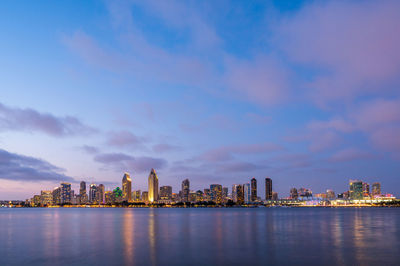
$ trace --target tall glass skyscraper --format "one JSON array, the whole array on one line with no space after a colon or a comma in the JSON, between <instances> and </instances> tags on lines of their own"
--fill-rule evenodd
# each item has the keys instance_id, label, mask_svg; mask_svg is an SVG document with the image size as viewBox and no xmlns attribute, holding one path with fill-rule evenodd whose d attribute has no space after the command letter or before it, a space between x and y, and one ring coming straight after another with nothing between
<instances>
[{"instance_id":1,"label":"tall glass skyscraper","mask_svg":"<svg viewBox=\"0 0 400 266\"><path fill-rule=\"evenodd\" d=\"M213 184L211 185L210 186L211 196L211 200L218 204L220 204L222 201L222 185L218 184Z\"/></svg>"},{"instance_id":2,"label":"tall glass skyscraper","mask_svg":"<svg viewBox=\"0 0 400 266\"><path fill-rule=\"evenodd\" d=\"M254 178L252 178L251 181L251 200L252 202L256 202L257 200L257 180Z\"/></svg>"},{"instance_id":3,"label":"tall glass skyscraper","mask_svg":"<svg viewBox=\"0 0 400 266\"><path fill-rule=\"evenodd\" d=\"M91 184L90 186L89 193L89 201L90 203L94 203L96 202L97 186L95 184Z\"/></svg>"},{"instance_id":4,"label":"tall glass skyscraper","mask_svg":"<svg viewBox=\"0 0 400 266\"><path fill-rule=\"evenodd\" d=\"M125 173L122 180L122 192L123 192L122 196L124 201L131 202L132 198L132 182L129 173Z\"/></svg>"},{"instance_id":5,"label":"tall glass skyscraper","mask_svg":"<svg viewBox=\"0 0 400 266\"><path fill-rule=\"evenodd\" d=\"M182 201L184 202L188 202L189 200L190 184L189 180L188 179L184 179L186 180L183 180L182 185Z\"/></svg>"},{"instance_id":6,"label":"tall glass skyscraper","mask_svg":"<svg viewBox=\"0 0 400 266\"><path fill-rule=\"evenodd\" d=\"M80 184L80 189L79 198L80 202L78 203L82 204L86 204L88 200L88 198L86 188L86 182L84 181L83 180Z\"/></svg>"},{"instance_id":7,"label":"tall glass skyscraper","mask_svg":"<svg viewBox=\"0 0 400 266\"><path fill-rule=\"evenodd\" d=\"M66 203L71 203L71 194L72 196L71 189L71 184L69 183L61 183L61 187L60 185L61 191L61 204Z\"/></svg>"},{"instance_id":8,"label":"tall glass skyscraper","mask_svg":"<svg viewBox=\"0 0 400 266\"><path fill-rule=\"evenodd\" d=\"M246 203L250 203L252 201L251 198L251 188L250 183L247 183L243 185L244 187L244 202Z\"/></svg>"},{"instance_id":9,"label":"tall glass skyscraper","mask_svg":"<svg viewBox=\"0 0 400 266\"><path fill-rule=\"evenodd\" d=\"M272 200L272 179L267 177L266 179L265 177L265 199L268 200Z\"/></svg>"},{"instance_id":10,"label":"tall glass skyscraper","mask_svg":"<svg viewBox=\"0 0 400 266\"><path fill-rule=\"evenodd\" d=\"M148 178L148 198L149 202L156 202L158 199L158 189L159 191L158 179L157 175L154 169L152 168Z\"/></svg>"},{"instance_id":11,"label":"tall glass skyscraper","mask_svg":"<svg viewBox=\"0 0 400 266\"><path fill-rule=\"evenodd\" d=\"M100 204L104 204L105 202L105 186L103 184L99 184L98 188L97 186L96 194L96 198L98 203Z\"/></svg>"}]
</instances>

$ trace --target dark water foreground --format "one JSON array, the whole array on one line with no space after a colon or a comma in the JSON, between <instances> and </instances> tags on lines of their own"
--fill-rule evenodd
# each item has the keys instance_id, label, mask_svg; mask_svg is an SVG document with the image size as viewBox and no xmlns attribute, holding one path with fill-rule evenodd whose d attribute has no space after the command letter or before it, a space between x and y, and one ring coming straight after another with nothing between
<instances>
[{"instance_id":1,"label":"dark water foreground","mask_svg":"<svg viewBox=\"0 0 400 266\"><path fill-rule=\"evenodd\" d=\"M4 209L0 210L0 265L296 265L400 265L400 208L329 209L317 208L195 209L66 209Z\"/></svg>"}]
</instances>

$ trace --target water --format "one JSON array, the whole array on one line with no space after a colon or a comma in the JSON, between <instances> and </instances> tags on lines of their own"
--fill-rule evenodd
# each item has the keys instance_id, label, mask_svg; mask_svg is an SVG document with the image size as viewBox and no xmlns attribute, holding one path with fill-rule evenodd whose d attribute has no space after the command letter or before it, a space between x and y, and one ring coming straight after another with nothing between
<instances>
[{"instance_id":1,"label":"water","mask_svg":"<svg viewBox=\"0 0 400 266\"><path fill-rule=\"evenodd\" d=\"M0 210L0 265L242 265L292 265L296 264L321 265L400 265L400 209L393 208L335 209L314 208L194 209L68 209L4 209Z\"/></svg>"}]
</instances>

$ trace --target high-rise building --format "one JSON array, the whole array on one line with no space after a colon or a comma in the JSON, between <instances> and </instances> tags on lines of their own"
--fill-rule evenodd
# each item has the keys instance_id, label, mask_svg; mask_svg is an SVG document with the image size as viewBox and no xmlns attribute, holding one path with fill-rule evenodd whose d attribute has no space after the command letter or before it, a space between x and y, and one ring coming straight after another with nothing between
<instances>
[{"instance_id":1,"label":"high-rise building","mask_svg":"<svg viewBox=\"0 0 400 266\"><path fill-rule=\"evenodd\" d=\"M141 200L141 190L135 190L137 191L133 191L132 194L132 200L136 202L140 202Z\"/></svg>"},{"instance_id":2,"label":"high-rise building","mask_svg":"<svg viewBox=\"0 0 400 266\"><path fill-rule=\"evenodd\" d=\"M252 202L256 202L257 200L257 180L253 177L251 180L251 200Z\"/></svg>"},{"instance_id":3,"label":"high-rise building","mask_svg":"<svg viewBox=\"0 0 400 266\"><path fill-rule=\"evenodd\" d=\"M242 205L240 204L244 204L244 187L241 185L237 185L236 188L236 194L237 200L237 204Z\"/></svg>"},{"instance_id":4,"label":"high-rise building","mask_svg":"<svg viewBox=\"0 0 400 266\"><path fill-rule=\"evenodd\" d=\"M223 187L222 190L222 200L223 202L227 202L228 200L228 187Z\"/></svg>"},{"instance_id":5,"label":"high-rise building","mask_svg":"<svg viewBox=\"0 0 400 266\"><path fill-rule=\"evenodd\" d=\"M232 200L233 202L237 202L237 186L238 186L237 184L233 184L232 187Z\"/></svg>"},{"instance_id":6,"label":"high-rise building","mask_svg":"<svg viewBox=\"0 0 400 266\"><path fill-rule=\"evenodd\" d=\"M329 189L326 191L327 197L327 199L332 200L336 198L335 193L333 190Z\"/></svg>"},{"instance_id":7,"label":"high-rise building","mask_svg":"<svg viewBox=\"0 0 400 266\"><path fill-rule=\"evenodd\" d=\"M298 192L299 196L302 198L306 197L307 198L308 198L312 197L312 193L311 189L304 188L300 188Z\"/></svg>"},{"instance_id":8,"label":"high-rise building","mask_svg":"<svg viewBox=\"0 0 400 266\"><path fill-rule=\"evenodd\" d=\"M217 204L221 204L222 200L222 185L218 184L212 184L211 186L210 184L211 197L211 201L213 201Z\"/></svg>"},{"instance_id":9,"label":"high-rise building","mask_svg":"<svg viewBox=\"0 0 400 266\"><path fill-rule=\"evenodd\" d=\"M363 197L369 197L370 195L370 187L368 183L364 182L363 183Z\"/></svg>"},{"instance_id":10,"label":"high-rise building","mask_svg":"<svg viewBox=\"0 0 400 266\"><path fill-rule=\"evenodd\" d=\"M291 188L290 191L290 198L293 199L297 200L298 198L298 192L296 188Z\"/></svg>"},{"instance_id":11,"label":"high-rise building","mask_svg":"<svg viewBox=\"0 0 400 266\"><path fill-rule=\"evenodd\" d=\"M115 201L115 199L113 191L105 191L105 203L108 204L113 204Z\"/></svg>"},{"instance_id":12,"label":"high-rise building","mask_svg":"<svg viewBox=\"0 0 400 266\"><path fill-rule=\"evenodd\" d=\"M190 191L189 194L189 202L194 203L196 202L197 196L196 192L194 191Z\"/></svg>"},{"instance_id":13,"label":"high-rise building","mask_svg":"<svg viewBox=\"0 0 400 266\"><path fill-rule=\"evenodd\" d=\"M265 177L265 199L267 200L271 200L272 198L272 179L267 177L266 179Z\"/></svg>"},{"instance_id":14,"label":"high-rise building","mask_svg":"<svg viewBox=\"0 0 400 266\"><path fill-rule=\"evenodd\" d=\"M204 201L204 193L200 190L199 189L196 193L196 202L199 202Z\"/></svg>"},{"instance_id":15,"label":"high-rise building","mask_svg":"<svg viewBox=\"0 0 400 266\"><path fill-rule=\"evenodd\" d=\"M158 199L158 188L159 190L158 183L158 178L156 173L154 169L151 169L151 171L148 178L148 201L152 203L152 202L156 202Z\"/></svg>"},{"instance_id":16,"label":"high-rise building","mask_svg":"<svg viewBox=\"0 0 400 266\"><path fill-rule=\"evenodd\" d=\"M372 184L372 196L375 197L381 196L381 184L378 182L376 182Z\"/></svg>"},{"instance_id":17,"label":"high-rise building","mask_svg":"<svg viewBox=\"0 0 400 266\"><path fill-rule=\"evenodd\" d=\"M96 190L96 201L100 204L104 204L105 202L105 186L103 184L99 184L99 185Z\"/></svg>"},{"instance_id":18,"label":"high-rise building","mask_svg":"<svg viewBox=\"0 0 400 266\"><path fill-rule=\"evenodd\" d=\"M161 186L160 189L160 200L163 201L171 201L172 197L172 187L170 186Z\"/></svg>"},{"instance_id":19,"label":"high-rise building","mask_svg":"<svg viewBox=\"0 0 400 266\"><path fill-rule=\"evenodd\" d=\"M122 188L123 194L122 192L122 197L124 201L131 202L132 200L131 196L132 190L132 182L129 173L126 172L123 177L122 182Z\"/></svg>"},{"instance_id":20,"label":"high-rise building","mask_svg":"<svg viewBox=\"0 0 400 266\"><path fill-rule=\"evenodd\" d=\"M86 189L86 183L85 181L81 181L80 185L79 202L81 204L86 204L88 201L88 197Z\"/></svg>"},{"instance_id":21,"label":"high-rise building","mask_svg":"<svg viewBox=\"0 0 400 266\"><path fill-rule=\"evenodd\" d=\"M124 201L123 197L123 193L121 189L118 187L116 187L113 191L115 202L120 203Z\"/></svg>"},{"instance_id":22,"label":"high-rise building","mask_svg":"<svg viewBox=\"0 0 400 266\"><path fill-rule=\"evenodd\" d=\"M96 201L97 199L96 195L97 193L97 186L95 184L91 184L89 190L89 202L92 204L98 202Z\"/></svg>"},{"instance_id":23,"label":"high-rise building","mask_svg":"<svg viewBox=\"0 0 400 266\"><path fill-rule=\"evenodd\" d=\"M349 191L350 195L350 199L354 200L358 200L363 199L363 183L362 181L354 180L350 180L349 185L350 185L350 189Z\"/></svg>"},{"instance_id":24,"label":"high-rise building","mask_svg":"<svg viewBox=\"0 0 400 266\"><path fill-rule=\"evenodd\" d=\"M277 199L278 201L278 193L274 191L272 193L272 200L276 201Z\"/></svg>"},{"instance_id":25,"label":"high-rise building","mask_svg":"<svg viewBox=\"0 0 400 266\"><path fill-rule=\"evenodd\" d=\"M211 201L211 190L207 188L204 189L204 194L203 198L204 196L204 201Z\"/></svg>"},{"instance_id":26,"label":"high-rise building","mask_svg":"<svg viewBox=\"0 0 400 266\"><path fill-rule=\"evenodd\" d=\"M182 181L182 202L188 202L189 200L190 184L189 180L187 179L186 179Z\"/></svg>"},{"instance_id":27,"label":"high-rise building","mask_svg":"<svg viewBox=\"0 0 400 266\"><path fill-rule=\"evenodd\" d=\"M61 203L61 188L59 187L55 187L57 188L54 188L52 192L53 198L53 204L56 205L62 204Z\"/></svg>"},{"instance_id":28,"label":"high-rise building","mask_svg":"<svg viewBox=\"0 0 400 266\"><path fill-rule=\"evenodd\" d=\"M52 191L41 191L40 200L40 204L44 206L48 206L52 205L53 201L53 198Z\"/></svg>"},{"instance_id":29,"label":"high-rise building","mask_svg":"<svg viewBox=\"0 0 400 266\"><path fill-rule=\"evenodd\" d=\"M148 201L149 203L149 193L147 191L143 191L142 194L141 199L142 197L142 201L147 203Z\"/></svg>"},{"instance_id":30,"label":"high-rise building","mask_svg":"<svg viewBox=\"0 0 400 266\"><path fill-rule=\"evenodd\" d=\"M71 203L71 185L72 184L63 182L60 186L61 190L61 204Z\"/></svg>"},{"instance_id":31,"label":"high-rise building","mask_svg":"<svg viewBox=\"0 0 400 266\"><path fill-rule=\"evenodd\" d=\"M244 191L244 203L248 204L249 203L251 202L251 187L250 183L247 183L243 185Z\"/></svg>"}]
</instances>

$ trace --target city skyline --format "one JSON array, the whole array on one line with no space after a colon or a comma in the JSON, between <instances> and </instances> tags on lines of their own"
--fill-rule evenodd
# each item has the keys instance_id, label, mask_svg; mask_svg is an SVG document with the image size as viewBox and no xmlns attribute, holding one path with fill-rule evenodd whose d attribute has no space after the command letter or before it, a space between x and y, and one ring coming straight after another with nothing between
<instances>
[{"instance_id":1,"label":"city skyline","mask_svg":"<svg viewBox=\"0 0 400 266\"><path fill-rule=\"evenodd\" d=\"M316 192L332 191L341 192L348 190L348 179L358 179L369 183L382 182L384 191L400 196L398 192L384 189L399 187L400 133L400 37L394 33L400 26L399 1L256 1L230 2L150 1L89 1L82 3L71 2L55 3L24 1L19 3L5 2L0 11L0 29L4 34L0 49L2 79L0 85L0 199L25 199L43 189L49 190L64 182L71 183L77 193L81 180L110 187L120 186L120 174L126 171L131 174L132 187L148 192L149 171L154 167L161 178L157 187L182 188L182 181L187 178L191 187L201 189L210 184L218 184L231 189L233 184L245 185L253 177L257 178L258 197L265 198L264 179L271 176L275 192L282 197L290 195L290 188L311 188ZM98 188L93 187L91 197Z\"/></svg>"}]
</instances>

